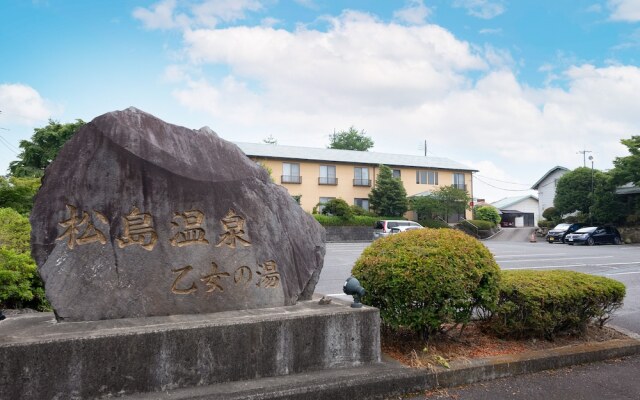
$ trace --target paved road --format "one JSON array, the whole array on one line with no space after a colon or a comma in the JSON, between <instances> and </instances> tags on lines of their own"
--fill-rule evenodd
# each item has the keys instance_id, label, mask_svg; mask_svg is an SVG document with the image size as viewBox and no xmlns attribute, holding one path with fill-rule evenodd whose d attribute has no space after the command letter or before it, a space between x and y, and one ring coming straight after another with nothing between
<instances>
[{"instance_id":1,"label":"paved road","mask_svg":"<svg viewBox=\"0 0 640 400\"><path fill-rule=\"evenodd\" d=\"M637 376L640 369L640 355L627 358L596 363L506 378L455 388L441 390L409 398L403 398L407 400L438 399L473 400L577 400L636 400L640 398L640 381Z\"/></svg>"}]
</instances>

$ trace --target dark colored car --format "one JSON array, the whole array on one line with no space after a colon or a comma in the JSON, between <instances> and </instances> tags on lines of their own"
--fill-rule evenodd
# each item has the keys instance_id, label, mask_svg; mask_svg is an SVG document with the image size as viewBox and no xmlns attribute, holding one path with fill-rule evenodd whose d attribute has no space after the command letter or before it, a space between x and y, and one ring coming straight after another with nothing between
<instances>
[{"instance_id":1,"label":"dark colored car","mask_svg":"<svg viewBox=\"0 0 640 400\"><path fill-rule=\"evenodd\" d=\"M613 227L607 227L599 226L597 227L585 227L580 229L573 233L567 235L565 239L566 242L571 245L576 244L587 244L585 245L603 244L608 243L617 245L622 243L621 236L618 230Z\"/></svg>"},{"instance_id":2,"label":"dark colored car","mask_svg":"<svg viewBox=\"0 0 640 400\"><path fill-rule=\"evenodd\" d=\"M574 232L583 227L584 227L584 223L563 223L559 224L548 232L545 238L550 243L554 243L558 242L561 243L565 243L565 237L569 234Z\"/></svg>"}]
</instances>

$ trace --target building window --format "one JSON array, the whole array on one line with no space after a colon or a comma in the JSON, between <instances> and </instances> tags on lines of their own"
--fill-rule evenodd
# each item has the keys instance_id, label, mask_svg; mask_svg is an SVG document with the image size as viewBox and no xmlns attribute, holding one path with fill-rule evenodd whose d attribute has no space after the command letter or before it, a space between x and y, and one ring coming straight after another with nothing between
<instances>
[{"instance_id":1,"label":"building window","mask_svg":"<svg viewBox=\"0 0 640 400\"><path fill-rule=\"evenodd\" d=\"M281 183L293 183L300 184L301 182L300 169L300 165L297 163L283 163L283 172L281 178Z\"/></svg>"},{"instance_id":2,"label":"building window","mask_svg":"<svg viewBox=\"0 0 640 400\"><path fill-rule=\"evenodd\" d=\"M371 186L371 181L369 178L369 169L365 167L355 167L354 170L354 176L353 185L356 186Z\"/></svg>"},{"instance_id":3,"label":"building window","mask_svg":"<svg viewBox=\"0 0 640 400\"><path fill-rule=\"evenodd\" d=\"M319 185L337 185L336 170L336 166L326 165L320 165Z\"/></svg>"},{"instance_id":4,"label":"building window","mask_svg":"<svg viewBox=\"0 0 640 400\"><path fill-rule=\"evenodd\" d=\"M318 213L322 213L325 204L329 201L333 199L335 199L335 197L320 197L319 200L319 202L317 206Z\"/></svg>"},{"instance_id":5,"label":"building window","mask_svg":"<svg viewBox=\"0 0 640 400\"><path fill-rule=\"evenodd\" d=\"M399 169L394 169L393 168L392 173L393 178L401 179L401 170Z\"/></svg>"},{"instance_id":6,"label":"building window","mask_svg":"<svg viewBox=\"0 0 640 400\"><path fill-rule=\"evenodd\" d=\"M462 173L454 173L453 176L453 186L458 189L465 190L466 190L465 179L465 175Z\"/></svg>"},{"instance_id":7,"label":"building window","mask_svg":"<svg viewBox=\"0 0 640 400\"><path fill-rule=\"evenodd\" d=\"M416 172L416 182L417 184L421 184L438 185L438 171L419 170L417 171Z\"/></svg>"},{"instance_id":8,"label":"building window","mask_svg":"<svg viewBox=\"0 0 640 400\"><path fill-rule=\"evenodd\" d=\"M369 209L369 200L366 198L355 198L354 200L354 204L368 211Z\"/></svg>"}]
</instances>

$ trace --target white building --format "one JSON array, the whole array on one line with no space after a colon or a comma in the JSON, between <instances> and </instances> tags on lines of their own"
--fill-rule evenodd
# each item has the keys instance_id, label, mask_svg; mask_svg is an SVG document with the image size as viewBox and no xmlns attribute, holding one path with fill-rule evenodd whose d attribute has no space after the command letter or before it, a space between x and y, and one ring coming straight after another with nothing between
<instances>
[{"instance_id":1,"label":"white building","mask_svg":"<svg viewBox=\"0 0 640 400\"><path fill-rule=\"evenodd\" d=\"M501 215L502 220L501 223L502 226L513 227L537 226L537 222L540 217L537 197L533 195L524 195L526 196L510 197L494 202L490 205L497 208Z\"/></svg>"},{"instance_id":2,"label":"white building","mask_svg":"<svg viewBox=\"0 0 640 400\"><path fill-rule=\"evenodd\" d=\"M570 170L561 166L556 166L551 169L545 174L530 188L538 191L538 210L537 212L538 218L542 218L542 213L548 208L553 206L556 193L557 180ZM536 224L538 219L536 217Z\"/></svg>"}]
</instances>

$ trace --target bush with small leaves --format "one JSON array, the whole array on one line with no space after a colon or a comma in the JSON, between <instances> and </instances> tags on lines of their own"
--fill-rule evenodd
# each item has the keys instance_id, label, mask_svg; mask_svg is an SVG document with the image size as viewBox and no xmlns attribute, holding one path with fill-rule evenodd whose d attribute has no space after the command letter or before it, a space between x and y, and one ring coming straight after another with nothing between
<instances>
[{"instance_id":1,"label":"bush with small leaves","mask_svg":"<svg viewBox=\"0 0 640 400\"><path fill-rule=\"evenodd\" d=\"M500 214L496 208L492 206L479 206L475 211L475 219L478 220L487 221L493 224L493 225L497 225L501 220Z\"/></svg>"},{"instance_id":2,"label":"bush with small leaves","mask_svg":"<svg viewBox=\"0 0 640 400\"><path fill-rule=\"evenodd\" d=\"M540 271L524 270L503 271L500 286L500 295L497 308L490 315L489 328L500 335L518 337L543 337L549 339L560 333L581 333L588 323L595 320L602 326L610 317L614 311L621 307L625 294L625 285L613 279L571 271L561 270Z\"/></svg>"},{"instance_id":3,"label":"bush with small leaves","mask_svg":"<svg viewBox=\"0 0 640 400\"><path fill-rule=\"evenodd\" d=\"M343 199L338 198L332 199L325 203L322 210L322 214L336 216L341 218L347 220L351 218L353 214L350 206Z\"/></svg>"},{"instance_id":4,"label":"bush with small leaves","mask_svg":"<svg viewBox=\"0 0 640 400\"><path fill-rule=\"evenodd\" d=\"M392 328L407 328L426 337L440 330L443 325L449 323L464 324L470 321L474 309L480 306L491 310L497 301L500 270L489 250L477 240L457 230L424 228L390 236L376 240L365 250L354 266L352 273L366 290L363 302L379 308L383 323Z\"/></svg>"}]
</instances>

